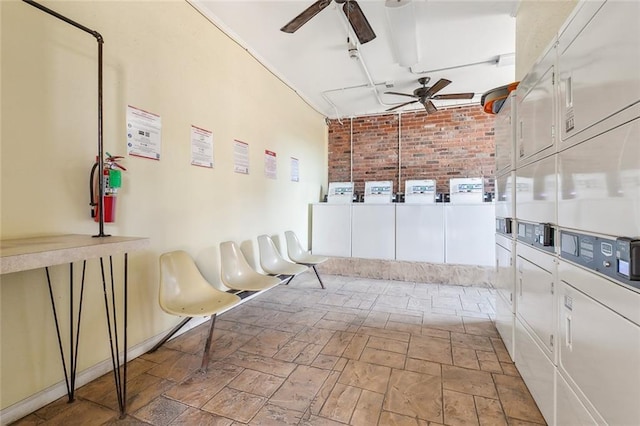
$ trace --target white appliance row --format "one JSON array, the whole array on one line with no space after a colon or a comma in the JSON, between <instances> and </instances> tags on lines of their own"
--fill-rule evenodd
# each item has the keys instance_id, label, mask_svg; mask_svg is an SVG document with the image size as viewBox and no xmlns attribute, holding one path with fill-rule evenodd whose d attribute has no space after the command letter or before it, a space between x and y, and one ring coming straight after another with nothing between
<instances>
[{"instance_id":1,"label":"white appliance row","mask_svg":"<svg viewBox=\"0 0 640 426\"><path fill-rule=\"evenodd\" d=\"M379 259L489 266L493 265L495 209L493 203L451 205L447 203L438 203L421 205L397 203L387 204L367 204L363 203L345 204L318 203L312 206L312 250L314 254L341 257L350 257L370 259Z\"/></svg>"},{"instance_id":2,"label":"white appliance row","mask_svg":"<svg viewBox=\"0 0 640 426\"><path fill-rule=\"evenodd\" d=\"M496 326L548 424L553 425L593 424L640 425L640 32L640 1L581 1L553 42L525 78L496 119L496 272Z\"/></svg>"}]
</instances>

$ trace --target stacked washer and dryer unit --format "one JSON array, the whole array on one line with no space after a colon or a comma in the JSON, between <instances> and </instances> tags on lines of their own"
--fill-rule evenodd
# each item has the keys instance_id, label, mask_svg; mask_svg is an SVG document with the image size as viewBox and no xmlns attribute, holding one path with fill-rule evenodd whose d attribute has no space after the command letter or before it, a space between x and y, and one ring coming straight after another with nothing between
<instances>
[{"instance_id":1,"label":"stacked washer and dryer unit","mask_svg":"<svg viewBox=\"0 0 640 426\"><path fill-rule=\"evenodd\" d=\"M497 300L496 326L548 424L562 425L608 424L615 425L640 425L640 29L640 1L580 1L554 41L522 81L496 118L496 276Z\"/></svg>"}]
</instances>

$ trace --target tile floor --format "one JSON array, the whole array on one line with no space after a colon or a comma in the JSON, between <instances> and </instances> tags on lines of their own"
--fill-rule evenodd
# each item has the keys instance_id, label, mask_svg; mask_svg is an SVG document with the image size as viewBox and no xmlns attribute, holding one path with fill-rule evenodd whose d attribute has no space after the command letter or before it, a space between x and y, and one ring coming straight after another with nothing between
<instances>
[{"instance_id":1,"label":"tile floor","mask_svg":"<svg viewBox=\"0 0 640 426\"><path fill-rule=\"evenodd\" d=\"M323 277L327 290L321 290L313 273L304 273L287 286L281 285L217 317L211 360L208 373L198 372L208 322L169 342L155 353L144 355L130 362L128 373L128 417L118 421L112 374L105 375L77 390L77 401L68 405L65 397L23 418L16 424L77 425L124 424L129 425L372 425L521 425L544 424L544 420L510 358L491 321L495 295L490 289L329 276Z\"/></svg>"}]
</instances>

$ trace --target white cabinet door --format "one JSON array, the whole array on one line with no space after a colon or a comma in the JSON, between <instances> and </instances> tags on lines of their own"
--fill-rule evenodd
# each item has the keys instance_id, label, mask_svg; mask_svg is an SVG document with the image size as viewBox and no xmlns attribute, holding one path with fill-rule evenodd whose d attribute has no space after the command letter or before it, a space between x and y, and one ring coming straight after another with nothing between
<instances>
[{"instance_id":1,"label":"white cabinet door","mask_svg":"<svg viewBox=\"0 0 640 426\"><path fill-rule=\"evenodd\" d=\"M518 122L516 130L516 138L517 148L516 153L518 165L522 165L553 153L555 149L554 128L554 114L555 110L554 93L554 77L555 49L551 49L536 63L532 69L523 79L516 90L519 101L518 107Z\"/></svg>"},{"instance_id":2,"label":"white cabinet door","mask_svg":"<svg viewBox=\"0 0 640 426\"><path fill-rule=\"evenodd\" d=\"M554 301L554 258L550 255L518 243L517 248L516 273L516 295L517 315L529 329L550 359L554 361L554 341L556 309Z\"/></svg>"},{"instance_id":3,"label":"white cabinet door","mask_svg":"<svg viewBox=\"0 0 640 426\"><path fill-rule=\"evenodd\" d=\"M445 224L446 230L445 257L446 263L488 266L493 266L495 261L494 251L495 237L495 206L489 202L480 204L462 204L445 206Z\"/></svg>"},{"instance_id":4,"label":"white cabinet door","mask_svg":"<svg viewBox=\"0 0 640 426\"><path fill-rule=\"evenodd\" d=\"M331 256L346 257L351 257L351 205L343 204L334 204L322 203L313 205L312 216L312 254Z\"/></svg>"},{"instance_id":5,"label":"white cabinet door","mask_svg":"<svg viewBox=\"0 0 640 426\"><path fill-rule=\"evenodd\" d=\"M558 202L558 225L569 228L602 234L635 237L640 235L640 118L567 149L558 154L559 183Z\"/></svg>"},{"instance_id":6,"label":"white cabinet door","mask_svg":"<svg viewBox=\"0 0 640 426\"><path fill-rule=\"evenodd\" d=\"M512 308L512 303L509 301L504 299L500 296L496 296L496 314L495 325L512 360L515 360L514 344L515 322L515 317Z\"/></svg>"},{"instance_id":7,"label":"white cabinet door","mask_svg":"<svg viewBox=\"0 0 640 426\"><path fill-rule=\"evenodd\" d=\"M445 230L444 223L444 207L441 203L428 205L402 204L396 204L396 260L444 263Z\"/></svg>"},{"instance_id":8,"label":"white cabinet door","mask_svg":"<svg viewBox=\"0 0 640 426\"><path fill-rule=\"evenodd\" d=\"M357 258L378 259L384 259L391 260L395 259L395 204L378 204L380 205L359 203L352 206L352 256Z\"/></svg>"},{"instance_id":9,"label":"white cabinet door","mask_svg":"<svg viewBox=\"0 0 640 426\"><path fill-rule=\"evenodd\" d=\"M573 286L592 286L604 289L619 285L592 273L571 265L565 265L560 270L561 287L560 296L559 367L581 391L607 423L613 425L640 425L640 326L619 314L608 306L603 304L604 300L596 301ZM637 293L630 291L626 297L640 299Z\"/></svg>"},{"instance_id":10,"label":"white cabinet door","mask_svg":"<svg viewBox=\"0 0 640 426\"><path fill-rule=\"evenodd\" d=\"M515 287L515 263L513 257L513 253L514 249L512 240L500 234L496 234L496 266L494 286L499 294L504 300L509 301L510 306L513 304Z\"/></svg>"},{"instance_id":11,"label":"white cabinet door","mask_svg":"<svg viewBox=\"0 0 640 426\"><path fill-rule=\"evenodd\" d=\"M584 133L595 134L584 131L594 126L600 127L599 133L623 122L615 119L615 115L640 101L640 34L638 28L640 20L640 1L589 1L581 3L578 11L562 31L558 39L558 59L560 123L563 147L585 139Z\"/></svg>"},{"instance_id":12,"label":"white cabinet door","mask_svg":"<svg viewBox=\"0 0 640 426\"><path fill-rule=\"evenodd\" d=\"M516 171L516 210L518 219L536 223L557 223L556 213L557 193L556 155L553 155L519 168Z\"/></svg>"}]
</instances>

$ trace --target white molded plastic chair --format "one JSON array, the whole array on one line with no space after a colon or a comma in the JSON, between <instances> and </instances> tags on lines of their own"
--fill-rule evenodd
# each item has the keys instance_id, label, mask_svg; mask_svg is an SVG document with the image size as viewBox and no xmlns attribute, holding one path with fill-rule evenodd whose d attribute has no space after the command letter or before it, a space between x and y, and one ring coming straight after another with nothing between
<instances>
[{"instance_id":1,"label":"white molded plastic chair","mask_svg":"<svg viewBox=\"0 0 640 426\"><path fill-rule=\"evenodd\" d=\"M209 333L206 340L201 366L201 370L206 371L209 363L209 352L217 314L232 307L241 300L238 296L218 290L209 284L201 274L190 255L184 251L174 251L160 255L160 276L159 303L163 311L176 316L187 317L177 326L173 329L159 342L149 352L155 351L170 338L183 326L194 317L211 316L211 323Z\"/></svg>"},{"instance_id":2,"label":"white molded plastic chair","mask_svg":"<svg viewBox=\"0 0 640 426\"><path fill-rule=\"evenodd\" d=\"M229 288L234 290L247 291L261 291L278 285L281 281L279 278L261 274L255 271L247 262L244 256L235 243L230 241L220 243L221 269L221 276L223 284Z\"/></svg>"},{"instance_id":3,"label":"white molded plastic chair","mask_svg":"<svg viewBox=\"0 0 640 426\"><path fill-rule=\"evenodd\" d=\"M308 267L304 265L293 263L285 259L281 256L271 238L266 235L261 235L257 237L260 255L260 263L263 270L270 274L282 276L290 276L286 283L289 284L293 278L303 272L307 271Z\"/></svg>"},{"instance_id":4,"label":"white molded plastic chair","mask_svg":"<svg viewBox=\"0 0 640 426\"><path fill-rule=\"evenodd\" d=\"M328 260L327 257L310 254L308 251L303 249L296 234L292 231L286 231L285 234L287 245L287 250L289 258L294 262L300 264L312 267L323 289L325 288L316 268L316 265L320 264Z\"/></svg>"}]
</instances>

